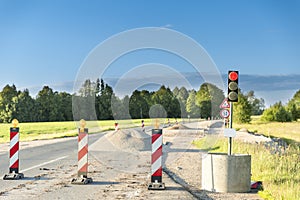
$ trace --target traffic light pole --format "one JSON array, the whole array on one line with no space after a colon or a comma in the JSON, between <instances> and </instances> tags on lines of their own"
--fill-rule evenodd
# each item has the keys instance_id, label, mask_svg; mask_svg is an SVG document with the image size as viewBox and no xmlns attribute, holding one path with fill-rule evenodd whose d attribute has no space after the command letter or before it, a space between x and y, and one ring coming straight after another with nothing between
<instances>
[{"instance_id":1,"label":"traffic light pole","mask_svg":"<svg viewBox=\"0 0 300 200\"><path fill-rule=\"evenodd\" d=\"M230 70L229 72L228 70L228 100L230 103L230 121L229 128L232 129L233 117L233 102L238 102L238 94L239 90L238 83L239 73L238 71L234 71ZM229 137L228 144L228 155L231 155L232 153L232 137Z\"/></svg>"},{"instance_id":2,"label":"traffic light pole","mask_svg":"<svg viewBox=\"0 0 300 200\"><path fill-rule=\"evenodd\" d=\"M229 128L232 128L233 114L233 102L230 102L230 121ZM229 137L228 140L228 155L232 155L232 137Z\"/></svg>"}]
</instances>

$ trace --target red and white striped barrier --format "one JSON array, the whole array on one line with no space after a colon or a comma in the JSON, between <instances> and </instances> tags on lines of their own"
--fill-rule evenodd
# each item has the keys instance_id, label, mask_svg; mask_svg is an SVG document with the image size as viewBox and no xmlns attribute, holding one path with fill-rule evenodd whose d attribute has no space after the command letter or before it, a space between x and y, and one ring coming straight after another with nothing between
<instances>
[{"instance_id":1,"label":"red and white striped barrier","mask_svg":"<svg viewBox=\"0 0 300 200\"><path fill-rule=\"evenodd\" d=\"M84 133L79 133L78 136L78 177L85 176L87 176L88 170L88 133L87 135L88 130L86 129L85 128Z\"/></svg>"},{"instance_id":2,"label":"red and white striped barrier","mask_svg":"<svg viewBox=\"0 0 300 200\"><path fill-rule=\"evenodd\" d=\"M83 128L81 128L79 129L78 138L78 178L73 179L71 182L73 184L87 184L92 182L92 179L87 177L88 169L88 129L83 127L85 126L85 121L81 121Z\"/></svg>"},{"instance_id":3,"label":"red and white striped barrier","mask_svg":"<svg viewBox=\"0 0 300 200\"><path fill-rule=\"evenodd\" d=\"M162 136L162 129L152 129L152 147L151 166L151 182L148 187L148 189L155 190L161 190L165 189L165 185L166 184L162 183L162 141L163 143Z\"/></svg>"},{"instance_id":4,"label":"red and white striped barrier","mask_svg":"<svg viewBox=\"0 0 300 200\"><path fill-rule=\"evenodd\" d=\"M142 131L145 132L145 127L144 120L142 120L142 124L141 128L142 126Z\"/></svg>"},{"instance_id":5,"label":"red and white striped barrier","mask_svg":"<svg viewBox=\"0 0 300 200\"><path fill-rule=\"evenodd\" d=\"M119 129L119 124L117 123L115 123L115 131L118 131Z\"/></svg>"},{"instance_id":6,"label":"red and white striped barrier","mask_svg":"<svg viewBox=\"0 0 300 200\"><path fill-rule=\"evenodd\" d=\"M7 174L2 178L5 180L11 180L20 179L24 177L25 176L21 173L19 173L19 127L15 127L18 125L18 122L15 118L13 121L13 127L10 128L10 147L9 156L10 160L9 165L9 174Z\"/></svg>"}]
</instances>

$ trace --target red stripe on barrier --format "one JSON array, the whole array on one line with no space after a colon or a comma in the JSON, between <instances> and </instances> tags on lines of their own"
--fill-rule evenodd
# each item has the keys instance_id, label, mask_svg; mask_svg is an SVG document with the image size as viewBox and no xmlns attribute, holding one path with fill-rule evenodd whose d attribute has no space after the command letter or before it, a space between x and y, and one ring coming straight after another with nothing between
<instances>
[{"instance_id":1,"label":"red stripe on barrier","mask_svg":"<svg viewBox=\"0 0 300 200\"><path fill-rule=\"evenodd\" d=\"M19 149L19 142L17 142L10 150L10 159Z\"/></svg>"},{"instance_id":2,"label":"red stripe on barrier","mask_svg":"<svg viewBox=\"0 0 300 200\"><path fill-rule=\"evenodd\" d=\"M14 131L10 132L10 140L11 140L19 133L17 132Z\"/></svg>"},{"instance_id":3,"label":"red stripe on barrier","mask_svg":"<svg viewBox=\"0 0 300 200\"><path fill-rule=\"evenodd\" d=\"M86 135L87 137L87 133L79 133L78 136L78 142L80 142Z\"/></svg>"},{"instance_id":4,"label":"red stripe on barrier","mask_svg":"<svg viewBox=\"0 0 300 200\"><path fill-rule=\"evenodd\" d=\"M79 172L86 172L87 174L88 170L88 163L86 163L80 170L79 168Z\"/></svg>"},{"instance_id":5,"label":"red stripe on barrier","mask_svg":"<svg viewBox=\"0 0 300 200\"><path fill-rule=\"evenodd\" d=\"M162 156L162 146L160 146L157 150L157 151L152 154L152 164L160 157Z\"/></svg>"},{"instance_id":6,"label":"red stripe on barrier","mask_svg":"<svg viewBox=\"0 0 300 200\"><path fill-rule=\"evenodd\" d=\"M88 145L87 145L83 147L78 153L78 161L88 153Z\"/></svg>"},{"instance_id":7,"label":"red stripe on barrier","mask_svg":"<svg viewBox=\"0 0 300 200\"><path fill-rule=\"evenodd\" d=\"M153 176L162 176L162 167L160 167L156 172L151 175Z\"/></svg>"},{"instance_id":8,"label":"red stripe on barrier","mask_svg":"<svg viewBox=\"0 0 300 200\"><path fill-rule=\"evenodd\" d=\"M152 134L152 144L161 136L163 135L160 134Z\"/></svg>"},{"instance_id":9,"label":"red stripe on barrier","mask_svg":"<svg viewBox=\"0 0 300 200\"><path fill-rule=\"evenodd\" d=\"M8 168L15 168L13 169L19 168L19 160L15 160L17 161L11 166Z\"/></svg>"}]
</instances>

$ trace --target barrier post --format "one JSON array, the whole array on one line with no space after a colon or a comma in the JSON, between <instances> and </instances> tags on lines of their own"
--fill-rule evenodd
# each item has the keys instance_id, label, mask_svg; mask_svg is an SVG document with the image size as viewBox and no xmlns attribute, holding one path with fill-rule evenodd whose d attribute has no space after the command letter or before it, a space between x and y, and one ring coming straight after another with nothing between
<instances>
[{"instance_id":1,"label":"barrier post","mask_svg":"<svg viewBox=\"0 0 300 200\"><path fill-rule=\"evenodd\" d=\"M115 131L118 131L119 129L119 125L116 121L115 126Z\"/></svg>"},{"instance_id":2,"label":"barrier post","mask_svg":"<svg viewBox=\"0 0 300 200\"><path fill-rule=\"evenodd\" d=\"M162 141L163 143L162 136L162 129L152 129L152 147L151 166L151 182L148 186L148 189L151 190L163 190L165 189L165 185L166 184L162 183Z\"/></svg>"},{"instance_id":3,"label":"barrier post","mask_svg":"<svg viewBox=\"0 0 300 200\"><path fill-rule=\"evenodd\" d=\"M142 127L141 125L142 131L143 132L145 132L145 127L144 120L140 121L142 122Z\"/></svg>"},{"instance_id":4,"label":"barrier post","mask_svg":"<svg viewBox=\"0 0 300 200\"><path fill-rule=\"evenodd\" d=\"M85 128L86 122L82 119L81 121L80 119L80 124L81 128L79 128L78 139L78 169L77 178L72 179L71 183L74 184L86 184L91 183L93 182L92 178L88 178L87 176L88 170L88 128Z\"/></svg>"},{"instance_id":5,"label":"barrier post","mask_svg":"<svg viewBox=\"0 0 300 200\"><path fill-rule=\"evenodd\" d=\"M16 180L24 178L24 174L23 173L19 173L19 132L18 121L17 119L13 119L12 122L13 127L10 128L10 147L9 156L10 160L9 165L9 173L4 175L3 179L6 180Z\"/></svg>"}]
</instances>

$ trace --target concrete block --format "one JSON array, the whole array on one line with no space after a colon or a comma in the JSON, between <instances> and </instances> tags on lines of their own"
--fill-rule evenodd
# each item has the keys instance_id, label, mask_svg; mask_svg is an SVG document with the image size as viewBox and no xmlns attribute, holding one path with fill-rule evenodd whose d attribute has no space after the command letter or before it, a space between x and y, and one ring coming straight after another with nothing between
<instances>
[{"instance_id":1,"label":"concrete block","mask_svg":"<svg viewBox=\"0 0 300 200\"><path fill-rule=\"evenodd\" d=\"M202 189L207 191L228 193L241 192L249 192L251 185L251 155L238 154L230 155L230 156L224 153L211 153L207 154L203 154L202 161Z\"/></svg>"}]
</instances>

